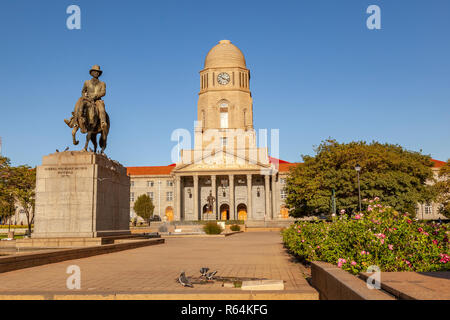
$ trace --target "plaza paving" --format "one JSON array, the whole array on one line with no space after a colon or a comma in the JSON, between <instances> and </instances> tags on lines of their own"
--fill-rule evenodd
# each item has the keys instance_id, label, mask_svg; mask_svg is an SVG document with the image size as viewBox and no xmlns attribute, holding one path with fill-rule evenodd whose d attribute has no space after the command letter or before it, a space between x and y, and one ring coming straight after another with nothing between
<instances>
[{"instance_id":1,"label":"plaza paving","mask_svg":"<svg viewBox=\"0 0 450 320\"><path fill-rule=\"evenodd\" d=\"M245 277L285 280L285 291L254 291L254 298L280 299L318 299L317 293L303 277L301 265L292 261L290 256L284 250L279 232L252 232L237 234L229 237L219 238L166 238L166 244L135 249L19 270L0 274L0 295L7 298L11 295L22 295L30 294L49 299L73 295L107 298L139 298L182 299L184 294L188 294L187 298L240 299L249 299L249 293L239 288L222 287L222 281L211 283L194 285L194 288L184 288L176 281L181 270L185 271L188 277L198 277L200 268L206 266L213 270L218 270L217 275L223 277ZM81 290L68 290L65 282L69 276L65 271L69 265L78 265L81 270Z\"/></svg>"}]
</instances>

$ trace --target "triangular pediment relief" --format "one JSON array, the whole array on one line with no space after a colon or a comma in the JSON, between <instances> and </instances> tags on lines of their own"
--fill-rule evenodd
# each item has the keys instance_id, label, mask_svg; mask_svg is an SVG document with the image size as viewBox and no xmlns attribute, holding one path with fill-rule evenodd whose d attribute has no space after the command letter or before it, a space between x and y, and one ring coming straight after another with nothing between
<instances>
[{"instance_id":1,"label":"triangular pediment relief","mask_svg":"<svg viewBox=\"0 0 450 320\"><path fill-rule=\"evenodd\" d=\"M266 170L271 168L271 164L264 164L258 161L252 160L247 157L241 155L235 154L229 151L224 150L220 150L212 154L195 159L190 163L179 163L173 171L176 172L184 172L220 170L226 169L229 170Z\"/></svg>"}]
</instances>

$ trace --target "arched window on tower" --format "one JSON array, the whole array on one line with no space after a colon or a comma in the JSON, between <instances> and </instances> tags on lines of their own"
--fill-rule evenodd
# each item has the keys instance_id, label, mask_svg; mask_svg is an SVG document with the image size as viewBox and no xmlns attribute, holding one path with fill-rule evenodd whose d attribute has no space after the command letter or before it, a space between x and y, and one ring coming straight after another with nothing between
<instances>
[{"instance_id":1,"label":"arched window on tower","mask_svg":"<svg viewBox=\"0 0 450 320\"><path fill-rule=\"evenodd\" d=\"M228 111L221 111L220 114L220 127L223 128L228 128Z\"/></svg>"},{"instance_id":2,"label":"arched window on tower","mask_svg":"<svg viewBox=\"0 0 450 320\"><path fill-rule=\"evenodd\" d=\"M226 101L222 101L219 103L220 119L220 128L226 129L227 127L228 129L228 102Z\"/></svg>"}]
</instances>

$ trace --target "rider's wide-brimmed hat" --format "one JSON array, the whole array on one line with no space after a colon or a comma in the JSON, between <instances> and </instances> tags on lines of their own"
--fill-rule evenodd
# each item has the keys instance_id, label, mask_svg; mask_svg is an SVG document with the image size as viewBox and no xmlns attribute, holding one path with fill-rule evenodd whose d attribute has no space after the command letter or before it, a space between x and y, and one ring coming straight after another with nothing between
<instances>
[{"instance_id":1,"label":"rider's wide-brimmed hat","mask_svg":"<svg viewBox=\"0 0 450 320\"><path fill-rule=\"evenodd\" d=\"M98 65L94 65L89 72L90 75L92 71L97 71L101 74L100 75L104 72L100 69L100 66Z\"/></svg>"}]
</instances>

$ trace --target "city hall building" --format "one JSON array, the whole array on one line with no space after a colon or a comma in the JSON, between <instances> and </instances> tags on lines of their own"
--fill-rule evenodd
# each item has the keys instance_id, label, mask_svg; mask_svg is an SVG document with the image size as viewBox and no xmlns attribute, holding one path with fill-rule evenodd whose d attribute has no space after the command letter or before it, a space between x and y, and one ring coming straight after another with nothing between
<instances>
[{"instance_id":1,"label":"city hall building","mask_svg":"<svg viewBox=\"0 0 450 320\"><path fill-rule=\"evenodd\" d=\"M284 203L286 196L284 188L289 169L299 164L286 162L269 156L267 148L258 147L256 143L256 135L253 122L253 106L250 88L250 71L247 67L243 53L228 40L222 40L210 50L206 57L203 70L200 71L200 88L197 109L197 121L194 130L194 150L181 150L178 162L167 166L127 167L131 182L130 217L136 217L133 207L135 202L140 195L147 194L152 200L155 207L154 214L160 216L162 220L173 221L212 220L283 221L291 219ZM416 213L418 218L426 220L444 218L439 212L439 204L433 203L417 204ZM433 171L436 178L444 162L433 159L434 165ZM208 206L208 197L214 197L212 209Z\"/></svg>"},{"instance_id":2,"label":"city hall building","mask_svg":"<svg viewBox=\"0 0 450 320\"><path fill-rule=\"evenodd\" d=\"M194 130L194 148L190 150L181 150L178 162L167 166L127 167L131 182L130 210L132 218L136 217L133 209L134 203L140 195L146 194L152 199L155 206L154 214L169 221L222 220L268 221L289 219L288 211L284 206L284 186L289 168L296 165L269 156L267 147L258 147L256 143L256 135L253 122L253 105L250 87L250 71L247 67L244 55L237 47L228 40L223 40L210 50L206 57L203 70L200 71L200 87L197 111L197 121ZM208 205L208 199L214 198L212 209Z\"/></svg>"}]
</instances>

